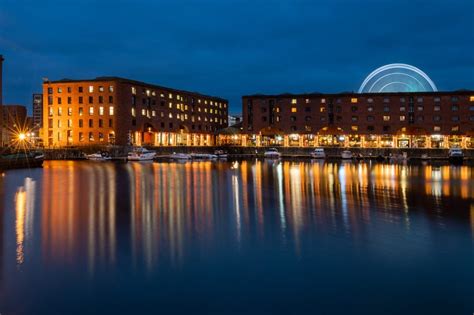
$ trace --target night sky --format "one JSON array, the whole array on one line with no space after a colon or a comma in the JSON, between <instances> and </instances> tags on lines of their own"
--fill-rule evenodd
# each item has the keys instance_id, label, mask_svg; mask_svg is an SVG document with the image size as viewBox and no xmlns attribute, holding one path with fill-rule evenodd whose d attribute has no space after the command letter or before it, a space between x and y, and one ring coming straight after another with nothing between
<instances>
[{"instance_id":1,"label":"night sky","mask_svg":"<svg viewBox=\"0 0 474 315\"><path fill-rule=\"evenodd\" d=\"M474 89L474 0L444 0L432 1L398 0L391 1L377 0L366 1L318 0L308 1L286 0L177 0L173 1L117 0L70 0L52 1L0 0L0 54L4 54L4 103L30 105L32 92L41 92L41 78L46 77L52 80L65 78L78 79L100 76L117 76L229 98L232 113L241 112L240 95L259 93L356 91L366 75L379 66L389 63L400 62L414 65L426 72L441 90Z\"/></svg>"}]
</instances>

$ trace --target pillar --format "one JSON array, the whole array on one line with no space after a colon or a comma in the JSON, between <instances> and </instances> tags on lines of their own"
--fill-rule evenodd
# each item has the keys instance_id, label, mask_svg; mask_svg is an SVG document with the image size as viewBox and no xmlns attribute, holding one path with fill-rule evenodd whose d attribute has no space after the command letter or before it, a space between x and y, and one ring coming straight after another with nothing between
<instances>
[{"instance_id":1,"label":"pillar","mask_svg":"<svg viewBox=\"0 0 474 315\"><path fill-rule=\"evenodd\" d=\"M289 145L289 137L288 135L284 135L283 138L283 145L284 147L288 147Z\"/></svg>"},{"instance_id":2,"label":"pillar","mask_svg":"<svg viewBox=\"0 0 474 315\"><path fill-rule=\"evenodd\" d=\"M303 147L304 145L304 137L303 135L299 135L299 147Z\"/></svg>"}]
</instances>

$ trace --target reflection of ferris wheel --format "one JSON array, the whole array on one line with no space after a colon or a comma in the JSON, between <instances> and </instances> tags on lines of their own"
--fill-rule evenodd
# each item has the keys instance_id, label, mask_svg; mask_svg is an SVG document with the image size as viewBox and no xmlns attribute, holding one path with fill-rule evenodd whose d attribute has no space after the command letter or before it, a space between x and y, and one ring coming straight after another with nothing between
<instances>
[{"instance_id":1,"label":"reflection of ferris wheel","mask_svg":"<svg viewBox=\"0 0 474 315\"><path fill-rule=\"evenodd\" d=\"M359 93L371 93L394 92L430 92L437 91L437 88L433 81L428 77L426 73L415 67L410 65L398 63L390 64L378 68L368 75L362 84L359 89Z\"/></svg>"}]
</instances>

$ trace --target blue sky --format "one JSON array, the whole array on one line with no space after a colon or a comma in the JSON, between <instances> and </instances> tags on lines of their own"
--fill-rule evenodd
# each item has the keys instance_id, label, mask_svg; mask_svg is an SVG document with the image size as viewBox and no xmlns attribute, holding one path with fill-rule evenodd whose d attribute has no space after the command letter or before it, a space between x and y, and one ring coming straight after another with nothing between
<instances>
[{"instance_id":1,"label":"blue sky","mask_svg":"<svg viewBox=\"0 0 474 315\"><path fill-rule=\"evenodd\" d=\"M4 66L4 104L18 103L30 106L32 92L41 92L41 78L46 77L52 80L67 78L77 79L108 75L114 75L229 98L232 112L241 112L241 95L259 93L356 91L366 75L379 66L389 63L400 62L414 65L426 72L441 90L474 89L474 0L427 1L407 0L386 1L382 0L315 0L311 1L285 0L188 0L162 1L130 0L64 0L60 1L0 0L0 52L6 59Z\"/></svg>"}]
</instances>

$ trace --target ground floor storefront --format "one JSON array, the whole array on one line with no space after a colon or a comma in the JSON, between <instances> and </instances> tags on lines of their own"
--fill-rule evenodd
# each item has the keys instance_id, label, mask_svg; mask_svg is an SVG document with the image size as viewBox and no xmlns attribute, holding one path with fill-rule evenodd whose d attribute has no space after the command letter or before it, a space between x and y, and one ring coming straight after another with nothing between
<instances>
[{"instance_id":1,"label":"ground floor storefront","mask_svg":"<svg viewBox=\"0 0 474 315\"><path fill-rule=\"evenodd\" d=\"M229 145L249 147L263 147L270 146L293 147L341 147L364 148L432 148L445 149L454 147L467 148L474 148L474 136L458 135L407 135L403 134L397 135L346 135L342 134L334 135L320 135L306 134L274 135L268 136L252 134L239 134L230 136L217 136L216 141L216 145Z\"/></svg>"},{"instance_id":2,"label":"ground floor storefront","mask_svg":"<svg viewBox=\"0 0 474 315\"><path fill-rule=\"evenodd\" d=\"M211 146L215 145L215 136L211 134L206 134L188 133L182 132L178 133L168 132L155 132L151 131L141 132L137 131L130 134L129 138L130 145L141 146L207 146Z\"/></svg>"}]
</instances>

